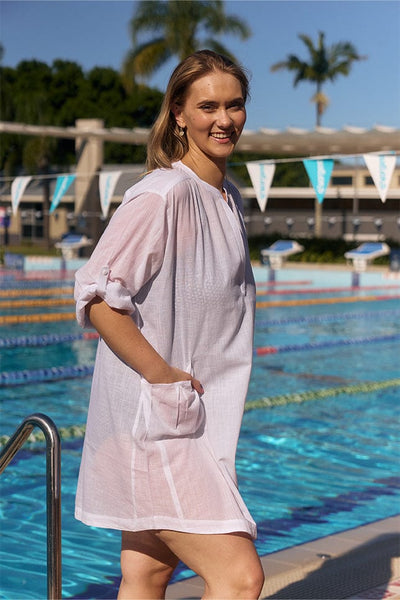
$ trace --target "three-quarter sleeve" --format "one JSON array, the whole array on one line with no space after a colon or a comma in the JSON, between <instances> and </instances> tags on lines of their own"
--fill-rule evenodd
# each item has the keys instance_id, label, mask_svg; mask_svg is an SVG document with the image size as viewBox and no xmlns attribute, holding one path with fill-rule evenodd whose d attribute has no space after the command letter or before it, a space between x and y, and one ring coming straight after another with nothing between
<instances>
[{"instance_id":1,"label":"three-quarter sleeve","mask_svg":"<svg viewBox=\"0 0 400 600\"><path fill-rule=\"evenodd\" d=\"M134 312L134 304L132 300L142 287L155 275L162 265L167 237L167 208L165 198L155 193L144 193L130 200L126 198L115 213L87 263L76 272L75 283L76 312L78 323L83 327L90 325L85 312L86 305L96 296L102 298L110 307L126 311L131 314Z\"/></svg>"}]
</instances>

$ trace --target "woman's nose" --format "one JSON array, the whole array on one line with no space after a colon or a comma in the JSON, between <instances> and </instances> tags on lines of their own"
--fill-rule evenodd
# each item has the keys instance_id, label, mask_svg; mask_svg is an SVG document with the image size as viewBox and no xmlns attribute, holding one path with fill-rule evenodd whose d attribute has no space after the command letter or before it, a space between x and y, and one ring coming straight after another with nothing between
<instances>
[{"instance_id":1,"label":"woman's nose","mask_svg":"<svg viewBox=\"0 0 400 600\"><path fill-rule=\"evenodd\" d=\"M232 120L227 110L221 110L218 114L217 123L219 126L224 127L228 127L232 124Z\"/></svg>"}]
</instances>

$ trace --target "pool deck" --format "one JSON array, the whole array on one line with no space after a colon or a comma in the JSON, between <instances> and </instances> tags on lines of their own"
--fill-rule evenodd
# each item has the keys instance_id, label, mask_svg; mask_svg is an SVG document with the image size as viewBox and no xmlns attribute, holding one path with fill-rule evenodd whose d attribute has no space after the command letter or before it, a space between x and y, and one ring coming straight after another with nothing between
<instances>
[{"instance_id":1,"label":"pool deck","mask_svg":"<svg viewBox=\"0 0 400 600\"><path fill-rule=\"evenodd\" d=\"M311 600L376 600L380 599L400 600L400 515L322 538L261 557L266 579L260 598L264 599ZM193 600L201 598L203 591L203 583L201 577L195 577L169 586L166 597L169 600Z\"/></svg>"}]
</instances>

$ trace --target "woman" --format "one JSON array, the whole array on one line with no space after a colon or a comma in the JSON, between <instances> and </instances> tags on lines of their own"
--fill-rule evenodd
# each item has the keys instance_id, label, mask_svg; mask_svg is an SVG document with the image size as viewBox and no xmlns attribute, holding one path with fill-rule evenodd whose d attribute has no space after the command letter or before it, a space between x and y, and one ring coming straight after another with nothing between
<instances>
[{"instance_id":1,"label":"woman","mask_svg":"<svg viewBox=\"0 0 400 600\"><path fill-rule=\"evenodd\" d=\"M93 325L100 333L77 496L76 517L89 525L120 529L122 534L120 599L163 598L170 578L179 559L205 579L205 598L258 598L264 575L252 541L257 529L236 487L235 454L251 366L255 292L238 192L225 178L227 159L235 147L245 123L248 82L244 71L227 59L210 51L199 51L182 62L172 74L159 116L152 130L148 147L148 175L129 189L87 264L76 273L77 316L81 325Z\"/></svg>"}]
</instances>

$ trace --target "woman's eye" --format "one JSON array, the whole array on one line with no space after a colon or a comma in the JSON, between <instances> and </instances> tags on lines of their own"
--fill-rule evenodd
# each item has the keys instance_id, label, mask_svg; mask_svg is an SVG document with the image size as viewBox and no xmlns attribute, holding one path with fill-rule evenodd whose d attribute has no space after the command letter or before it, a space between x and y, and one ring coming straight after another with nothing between
<instances>
[{"instance_id":1,"label":"woman's eye","mask_svg":"<svg viewBox=\"0 0 400 600\"><path fill-rule=\"evenodd\" d=\"M229 108L236 110L240 110L244 108L244 103L240 101L236 101L238 102L233 103Z\"/></svg>"},{"instance_id":2,"label":"woman's eye","mask_svg":"<svg viewBox=\"0 0 400 600\"><path fill-rule=\"evenodd\" d=\"M206 111L211 111L215 109L214 105L209 104L205 104L201 106L202 109Z\"/></svg>"}]
</instances>

